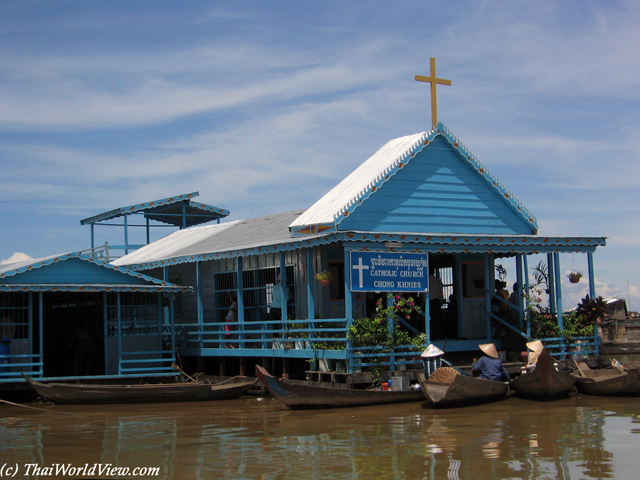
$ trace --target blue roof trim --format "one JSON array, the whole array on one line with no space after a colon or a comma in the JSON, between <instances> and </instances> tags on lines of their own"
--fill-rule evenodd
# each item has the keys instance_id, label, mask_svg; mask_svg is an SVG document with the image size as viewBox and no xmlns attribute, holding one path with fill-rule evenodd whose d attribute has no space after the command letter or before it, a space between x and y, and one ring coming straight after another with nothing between
<instances>
[{"instance_id":1,"label":"blue roof trim","mask_svg":"<svg viewBox=\"0 0 640 480\"><path fill-rule=\"evenodd\" d=\"M172 286L144 285L54 285L36 284L32 285L24 284L0 284L0 292L82 292L86 293L99 292L191 292L194 288L187 286L186 287L174 285Z\"/></svg>"},{"instance_id":2,"label":"blue roof trim","mask_svg":"<svg viewBox=\"0 0 640 480\"><path fill-rule=\"evenodd\" d=\"M367 189L363 192L347 206L345 206L342 215L336 219L335 224L337 226L378 189L402 168L406 165L431 142L438 136L442 136L457 155L469 165L477 174L481 176L498 195L505 202L534 230L538 229L537 219L507 188L483 163L479 161L443 123L439 122L432 130L425 133L414 145L398 158L394 162L376 181L368 185Z\"/></svg>"},{"instance_id":3,"label":"blue roof trim","mask_svg":"<svg viewBox=\"0 0 640 480\"><path fill-rule=\"evenodd\" d=\"M128 276L136 277L150 283L152 285L128 285L124 284L116 286L114 285L69 285L65 286L61 285L41 286L45 288L51 287L55 287L60 291L78 291L82 288L86 291L108 291L108 287L115 291L119 288L122 292L126 288L133 290L138 289L141 291L153 289L161 291L193 291L192 287L185 287L166 282L158 279L138 272L134 273L128 269L103 263L95 260L89 256L80 254L76 252L72 252L35 260L28 262L21 262L19 267L11 269L11 265L6 265L9 269L4 271L0 271L0 279L11 277L36 269L59 262L74 258L89 262L97 265L103 268L114 270ZM24 290L21 288L16 288L27 286L22 284L18 285L0 284L2 290L9 287L17 287L8 291ZM31 287L31 292L38 286L36 285ZM93 287L101 289L98 290L88 290ZM75 290L63 290L66 288L70 288ZM53 289L49 289L40 291L50 291Z\"/></svg>"},{"instance_id":4,"label":"blue roof trim","mask_svg":"<svg viewBox=\"0 0 640 480\"><path fill-rule=\"evenodd\" d=\"M119 208L109 211L81 220L81 225L92 224L100 221L113 219L122 216L140 212L144 212L161 206L165 206L185 201L189 201L194 197L199 196L199 191L166 198ZM190 206L195 207L207 212L214 214L218 217L227 217L230 213L228 210L200 203L190 202Z\"/></svg>"},{"instance_id":5,"label":"blue roof trim","mask_svg":"<svg viewBox=\"0 0 640 480\"><path fill-rule=\"evenodd\" d=\"M360 232L341 232L341 233L275 245L262 246L248 249L231 250L199 255L191 255L132 265L119 268L135 271L166 267L179 264L207 261L289 251L340 242L346 242L359 248L381 249L385 242L400 242L403 246L399 248L387 248L386 250L429 253L513 253L531 254L559 252L570 253L594 252L597 247L606 245L606 237L551 237L516 235L450 235L396 234ZM411 245L421 243L420 247L412 248ZM366 246L364 244L379 244Z\"/></svg>"}]
</instances>

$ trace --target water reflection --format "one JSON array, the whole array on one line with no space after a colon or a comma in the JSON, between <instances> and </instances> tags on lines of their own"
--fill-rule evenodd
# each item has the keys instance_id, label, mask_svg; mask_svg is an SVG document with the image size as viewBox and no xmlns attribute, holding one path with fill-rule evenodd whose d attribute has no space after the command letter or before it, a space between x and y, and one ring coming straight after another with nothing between
<instances>
[{"instance_id":1,"label":"water reflection","mask_svg":"<svg viewBox=\"0 0 640 480\"><path fill-rule=\"evenodd\" d=\"M49 407L52 411L72 413L73 417L29 411L10 406L0 406L0 463L49 465L68 463L77 466L100 464L121 467L155 467L158 473L143 478L174 479L350 479L361 478L392 479L579 479L636 478L635 462L639 445L638 400L580 397L552 403L531 402L512 398L505 402L470 408L443 411L426 409L421 403L324 411L290 411L271 399L260 401L255 398L209 403L120 406Z\"/></svg>"}]
</instances>

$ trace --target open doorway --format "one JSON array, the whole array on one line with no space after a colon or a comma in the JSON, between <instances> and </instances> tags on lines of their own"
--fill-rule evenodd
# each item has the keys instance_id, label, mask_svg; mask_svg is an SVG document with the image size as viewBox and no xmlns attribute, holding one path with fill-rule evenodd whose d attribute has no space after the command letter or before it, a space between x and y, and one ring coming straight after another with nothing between
<instances>
[{"instance_id":1,"label":"open doorway","mask_svg":"<svg viewBox=\"0 0 640 480\"><path fill-rule=\"evenodd\" d=\"M43 352L44 376L49 377L102 375L105 371L104 358L104 318L103 297L102 293L72 293L45 293L43 297Z\"/></svg>"}]
</instances>

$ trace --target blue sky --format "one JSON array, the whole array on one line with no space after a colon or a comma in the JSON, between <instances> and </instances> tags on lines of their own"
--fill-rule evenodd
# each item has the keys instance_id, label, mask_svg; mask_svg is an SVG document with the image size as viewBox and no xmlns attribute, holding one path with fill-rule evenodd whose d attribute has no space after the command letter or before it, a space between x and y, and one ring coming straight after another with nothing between
<instances>
[{"instance_id":1,"label":"blue sky","mask_svg":"<svg viewBox=\"0 0 640 480\"><path fill-rule=\"evenodd\" d=\"M415 74L428 75L429 57L437 58L438 77L452 79L452 87L438 87L438 118L537 216L542 236L607 236L609 244L595 253L597 294L622 296L640 310L639 214L640 128L640 4L635 1L456 1L339 1L311 2L289 1L23 1L0 1L0 220L2 224L0 260L6 262L18 252L35 258L89 247L90 231L79 220L118 207L199 190L199 201L230 210L232 220L308 207L390 139L430 129L429 85L413 81ZM583 255L561 257L562 270L587 270ZM586 292L585 281L567 288L572 302Z\"/></svg>"}]
</instances>

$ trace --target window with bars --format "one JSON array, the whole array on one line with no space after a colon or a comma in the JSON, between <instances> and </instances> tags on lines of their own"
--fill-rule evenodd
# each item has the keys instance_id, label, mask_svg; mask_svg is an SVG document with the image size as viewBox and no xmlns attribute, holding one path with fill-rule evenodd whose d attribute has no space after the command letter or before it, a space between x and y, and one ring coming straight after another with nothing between
<instances>
[{"instance_id":1,"label":"window with bars","mask_svg":"<svg viewBox=\"0 0 640 480\"><path fill-rule=\"evenodd\" d=\"M137 336L159 334L162 321L162 308L158 294L153 293L135 292L122 292L120 295L120 314L121 336ZM117 293L109 293L107 296L107 335L111 337L118 335L118 320Z\"/></svg>"},{"instance_id":2,"label":"window with bars","mask_svg":"<svg viewBox=\"0 0 640 480\"><path fill-rule=\"evenodd\" d=\"M256 322L269 320L273 301L274 286L279 282L280 267L270 267L243 271L243 286L244 320L250 322ZM214 322L223 322L234 298L237 293L236 272L214 273L215 303L215 317ZM295 318L294 266L286 266L286 273L287 286L289 294L287 302L287 312L289 317Z\"/></svg>"},{"instance_id":3,"label":"window with bars","mask_svg":"<svg viewBox=\"0 0 640 480\"><path fill-rule=\"evenodd\" d=\"M7 337L9 340L14 339L25 339L29 338L29 293L12 293L4 292L0 294L0 338Z\"/></svg>"}]
</instances>

